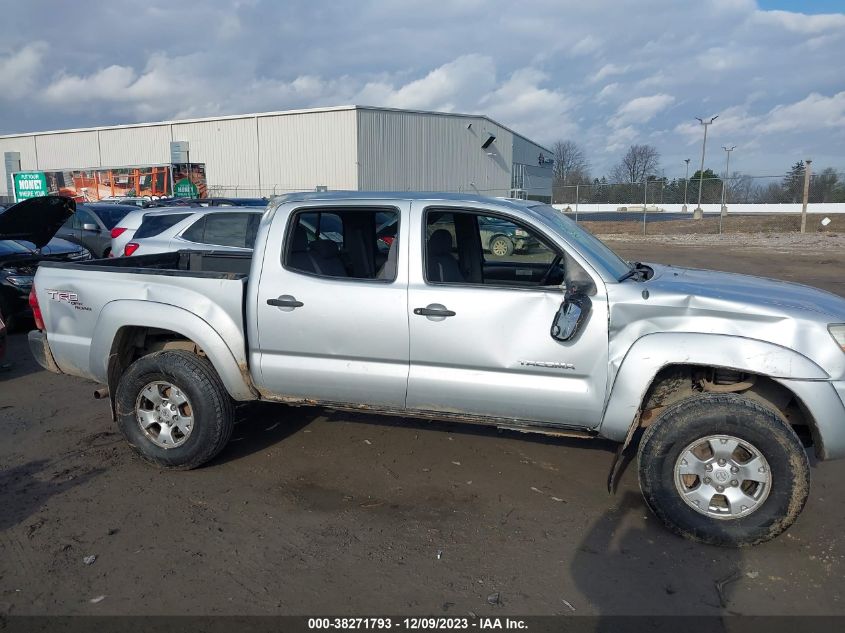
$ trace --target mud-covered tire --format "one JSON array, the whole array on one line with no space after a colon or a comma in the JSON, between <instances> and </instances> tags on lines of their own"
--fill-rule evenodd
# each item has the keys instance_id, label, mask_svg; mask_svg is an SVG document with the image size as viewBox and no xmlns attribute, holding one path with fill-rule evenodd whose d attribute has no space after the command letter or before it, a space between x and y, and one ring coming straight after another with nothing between
<instances>
[{"instance_id":1,"label":"mud-covered tire","mask_svg":"<svg viewBox=\"0 0 845 633\"><path fill-rule=\"evenodd\" d=\"M119 380L115 396L118 426L128 442L143 459L161 468L177 470L186 470L195 468L210 460L220 452L229 440L234 424L234 403L226 391L216 371L208 360L190 352L179 350L151 353L132 363ZM170 448L163 448L155 444L147 435L141 427L136 407L140 393L147 386L157 381L167 382L182 390L190 403L193 420L191 432L181 445Z\"/></svg>"},{"instance_id":2,"label":"mud-covered tire","mask_svg":"<svg viewBox=\"0 0 845 633\"><path fill-rule=\"evenodd\" d=\"M714 545L736 547L755 545L776 537L793 524L803 508L809 494L810 476L807 454L795 432L779 414L754 401L736 394L699 394L668 407L646 430L641 441L638 454L640 487L646 502L653 512L672 531L688 539ZM712 517L695 509L683 499L681 491L676 483L676 467L682 454L699 439L717 435L737 438L756 448L768 464L771 475L768 494L750 514L737 517Z\"/></svg>"}]
</instances>

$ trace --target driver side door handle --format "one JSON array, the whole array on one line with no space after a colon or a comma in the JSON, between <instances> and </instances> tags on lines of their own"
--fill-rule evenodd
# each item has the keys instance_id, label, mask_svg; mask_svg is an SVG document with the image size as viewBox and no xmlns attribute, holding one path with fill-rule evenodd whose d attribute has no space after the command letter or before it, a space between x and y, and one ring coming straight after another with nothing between
<instances>
[{"instance_id":1,"label":"driver side door handle","mask_svg":"<svg viewBox=\"0 0 845 633\"><path fill-rule=\"evenodd\" d=\"M455 316L456 312L443 308L444 309L431 308L425 307L427 308L415 308L412 312L416 315L426 316L441 317L448 317Z\"/></svg>"},{"instance_id":2,"label":"driver side door handle","mask_svg":"<svg viewBox=\"0 0 845 633\"><path fill-rule=\"evenodd\" d=\"M302 307L304 303L289 295L283 295L277 298L267 299L266 303L269 305L278 307L293 308Z\"/></svg>"}]
</instances>

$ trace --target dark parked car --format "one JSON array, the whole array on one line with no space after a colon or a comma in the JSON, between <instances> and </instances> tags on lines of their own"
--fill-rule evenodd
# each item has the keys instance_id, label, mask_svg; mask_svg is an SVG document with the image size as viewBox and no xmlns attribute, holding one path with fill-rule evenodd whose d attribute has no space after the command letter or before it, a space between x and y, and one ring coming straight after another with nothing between
<instances>
[{"instance_id":1,"label":"dark parked car","mask_svg":"<svg viewBox=\"0 0 845 633\"><path fill-rule=\"evenodd\" d=\"M6 347L6 326L3 320L2 310L0 310L0 360L2 360L5 355Z\"/></svg>"},{"instance_id":2,"label":"dark parked car","mask_svg":"<svg viewBox=\"0 0 845 633\"><path fill-rule=\"evenodd\" d=\"M111 229L115 227L119 221L129 213L138 209L137 205L106 203L77 204L76 211L61 227L57 233L57 237L79 245L87 249L97 258L108 257L111 246Z\"/></svg>"},{"instance_id":3,"label":"dark parked car","mask_svg":"<svg viewBox=\"0 0 845 633\"><path fill-rule=\"evenodd\" d=\"M91 259L92 255L87 249L71 242L53 237L57 230L74 212L75 204L71 199L51 196L26 200L0 212L0 311L8 328L14 327L16 321L31 314L28 298L38 264L43 260L82 261Z\"/></svg>"}]
</instances>

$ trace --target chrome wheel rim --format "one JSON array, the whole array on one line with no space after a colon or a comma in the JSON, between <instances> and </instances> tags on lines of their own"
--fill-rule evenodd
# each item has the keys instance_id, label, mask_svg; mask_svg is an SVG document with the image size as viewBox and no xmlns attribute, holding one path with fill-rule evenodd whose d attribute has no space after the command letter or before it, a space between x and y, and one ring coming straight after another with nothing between
<instances>
[{"instance_id":1,"label":"chrome wheel rim","mask_svg":"<svg viewBox=\"0 0 845 633\"><path fill-rule=\"evenodd\" d=\"M508 249L507 245L503 239L499 238L494 241L491 249L494 255L499 256L503 256L507 254Z\"/></svg>"},{"instance_id":2,"label":"chrome wheel rim","mask_svg":"<svg viewBox=\"0 0 845 633\"><path fill-rule=\"evenodd\" d=\"M140 392L136 400L135 411L139 426L145 437L157 446L166 449L176 448L184 444L190 436L194 426L193 408L185 393L178 387L167 381L154 381L146 385Z\"/></svg>"},{"instance_id":3,"label":"chrome wheel rim","mask_svg":"<svg viewBox=\"0 0 845 633\"><path fill-rule=\"evenodd\" d=\"M757 448L745 440L729 435L710 435L694 441L681 451L674 468L674 483L677 491L686 504L701 514L716 519L735 519L752 514L762 506L769 494L772 484L771 470L765 458Z\"/></svg>"}]
</instances>

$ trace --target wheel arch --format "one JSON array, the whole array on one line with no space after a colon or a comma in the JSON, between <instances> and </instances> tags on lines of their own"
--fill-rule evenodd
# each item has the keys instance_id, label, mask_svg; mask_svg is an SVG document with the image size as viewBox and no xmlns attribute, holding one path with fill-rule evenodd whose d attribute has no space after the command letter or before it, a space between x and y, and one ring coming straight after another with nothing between
<instances>
[{"instance_id":1,"label":"wheel arch","mask_svg":"<svg viewBox=\"0 0 845 633\"><path fill-rule=\"evenodd\" d=\"M618 369L606 403L599 434L613 440L627 443L638 426L646 426L663 408L695 393L711 391L743 394L774 409L792 424L807 427L819 457L824 453L818 424L800 394L791 387L794 380L821 381L829 379L828 374L811 360L795 351L768 342L732 336L700 334L671 334L649 335L638 340L628 351Z\"/></svg>"},{"instance_id":2,"label":"wheel arch","mask_svg":"<svg viewBox=\"0 0 845 633\"><path fill-rule=\"evenodd\" d=\"M165 349L185 349L206 357L217 372L226 390L233 399L239 401L257 399L257 395L245 360L239 362L222 337L205 321L196 315L176 306L145 301L117 301L104 306L91 345L90 357L92 373L108 385L110 394L114 394L117 382L128 365L141 356ZM114 395L110 398L114 409Z\"/></svg>"}]
</instances>

